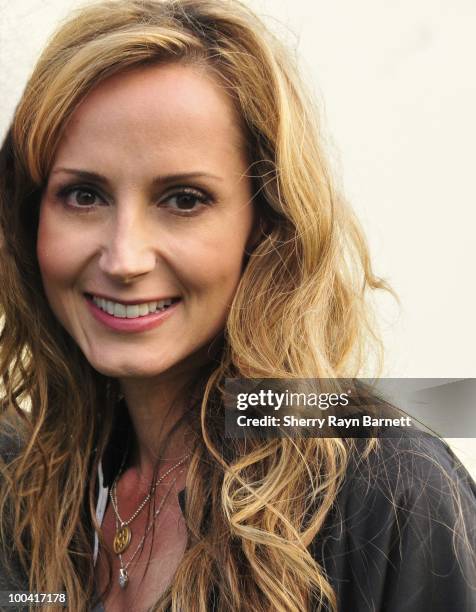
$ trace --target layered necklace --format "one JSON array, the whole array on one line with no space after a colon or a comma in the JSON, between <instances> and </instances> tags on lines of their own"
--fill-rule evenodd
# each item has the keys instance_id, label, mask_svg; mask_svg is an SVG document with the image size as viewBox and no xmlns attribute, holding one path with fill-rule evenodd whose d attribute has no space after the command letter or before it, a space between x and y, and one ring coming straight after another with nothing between
<instances>
[{"instance_id":1,"label":"layered necklace","mask_svg":"<svg viewBox=\"0 0 476 612\"><path fill-rule=\"evenodd\" d=\"M132 530L130 525L139 514L151 498L155 493L156 489L167 476L183 464L192 455L189 453L163 474L158 479L133 514L127 520L123 520L119 513L117 494L117 484L123 470L125 458L110 490L110 497L115 516L115 524L116 530L113 545L114 552L118 555L121 565L118 578L120 587L124 589L128 585L129 579L128 569L144 542L153 525L179 476L185 470L181 470L173 480L166 494L162 499L133 554L126 564L124 564L122 554L126 551L130 544L132 539Z\"/></svg>"}]
</instances>

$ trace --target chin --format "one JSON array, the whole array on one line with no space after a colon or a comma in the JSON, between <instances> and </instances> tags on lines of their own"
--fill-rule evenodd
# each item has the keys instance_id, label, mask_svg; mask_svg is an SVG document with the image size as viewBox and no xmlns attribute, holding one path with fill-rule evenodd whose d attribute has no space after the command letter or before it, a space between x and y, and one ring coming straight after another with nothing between
<instances>
[{"instance_id":1,"label":"chin","mask_svg":"<svg viewBox=\"0 0 476 612\"><path fill-rule=\"evenodd\" d=\"M111 378L122 379L130 378L133 379L141 378L145 379L159 376L174 367L172 363L158 363L154 364L148 363L138 363L137 360L133 361L121 361L120 363L106 360L107 359L90 360L91 366L100 373Z\"/></svg>"},{"instance_id":2,"label":"chin","mask_svg":"<svg viewBox=\"0 0 476 612\"><path fill-rule=\"evenodd\" d=\"M117 349L112 347L108 350L104 350L90 351L84 355L92 367L100 373L111 378L120 379L151 379L157 377L168 376L187 379L211 359L210 348L210 340L196 346L188 347L184 350L173 352L170 347L166 350L162 350L162 355L155 347L155 351L149 347L139 350L137 346L131 351Z\"/></svg>"}]
</instances>

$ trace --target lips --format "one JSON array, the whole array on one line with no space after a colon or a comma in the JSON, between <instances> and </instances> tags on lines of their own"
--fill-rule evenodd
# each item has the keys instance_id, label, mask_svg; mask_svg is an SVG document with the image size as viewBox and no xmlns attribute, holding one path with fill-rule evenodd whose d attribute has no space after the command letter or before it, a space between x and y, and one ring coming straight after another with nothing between
<instances>
[{"instance_id":1,"label":"lips","mask_svg":"<svg viewBox=\"0 0 476 612\"><path fill-rule=\"evenodd\" d=\"M171 305L179 301L179 298L173 297L158 300L146 301L142 301L135 303L126 303L115 301L91 294L86 294L86 297L96 305L100 309L104 312L116 318L126 319L133 319L143 317L167 310Z\"/></svg>"},{"instance_id":2,"label":"lips","mask_svg":"<svg viewBox=\"0 0 476 612\"><path fill-rule=\"evenodd\" d=\"M113 332L128 333L139 333L148 331L162 325L176 312L182 301L180 298L168 298L160 300L125 304L122 302L117 302L91 294L85 294L85 300L89 310L94 319ZM147 308L147 313L142 315L141 312L145 312L145 308ZM108 312L113 309L112 315ZM153 305L152 313L150 310Z\"/></svg>"}]
</instances>

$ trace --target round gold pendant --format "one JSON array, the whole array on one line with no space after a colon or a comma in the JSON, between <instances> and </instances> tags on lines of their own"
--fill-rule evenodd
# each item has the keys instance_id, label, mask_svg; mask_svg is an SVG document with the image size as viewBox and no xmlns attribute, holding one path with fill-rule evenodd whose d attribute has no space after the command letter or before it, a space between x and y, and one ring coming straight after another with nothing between
<instances>
[{"instance_id":1,"label":"round gold pendant","mask_svg":"<svg viewBox=\"0 0 476 612\"><path fill-rule=\"evenodd\" d=\"M131 539L131 531L128 526L124 526L117 530L114 539L113 546L115 554L122 554L126 550L130 543Z\"/></svg>"}]
</instances>

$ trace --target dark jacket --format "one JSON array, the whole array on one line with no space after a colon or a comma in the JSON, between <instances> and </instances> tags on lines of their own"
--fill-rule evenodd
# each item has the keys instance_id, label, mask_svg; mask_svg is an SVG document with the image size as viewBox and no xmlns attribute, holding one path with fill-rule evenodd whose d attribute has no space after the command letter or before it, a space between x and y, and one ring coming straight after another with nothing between
<instances>
[{"instance_id":1,"label":"dark jacket","mask_svg":"<svg viewBox=\"0 0 476 612\"><path fill-rule=\"evenodd\" d=\"M422 433L422 436L380 440L380 450L364 460L356 456L351 459L343 486L323 528L311 547L311 552L325 570L337 594L339 612L476 612L476 485L444 442ZM110 485L118 469L123 451L120 440L125 438L114 434L103 462L105 486ZM13 574L7 573L4 559L0 565L0 590L26 590L27 581L12 552ZM11 457L16 452L10 435L8 441L0 436L0 452ZM184 509L186 491L179 493L179 501Z\"/></svg>"}]
</instances>

